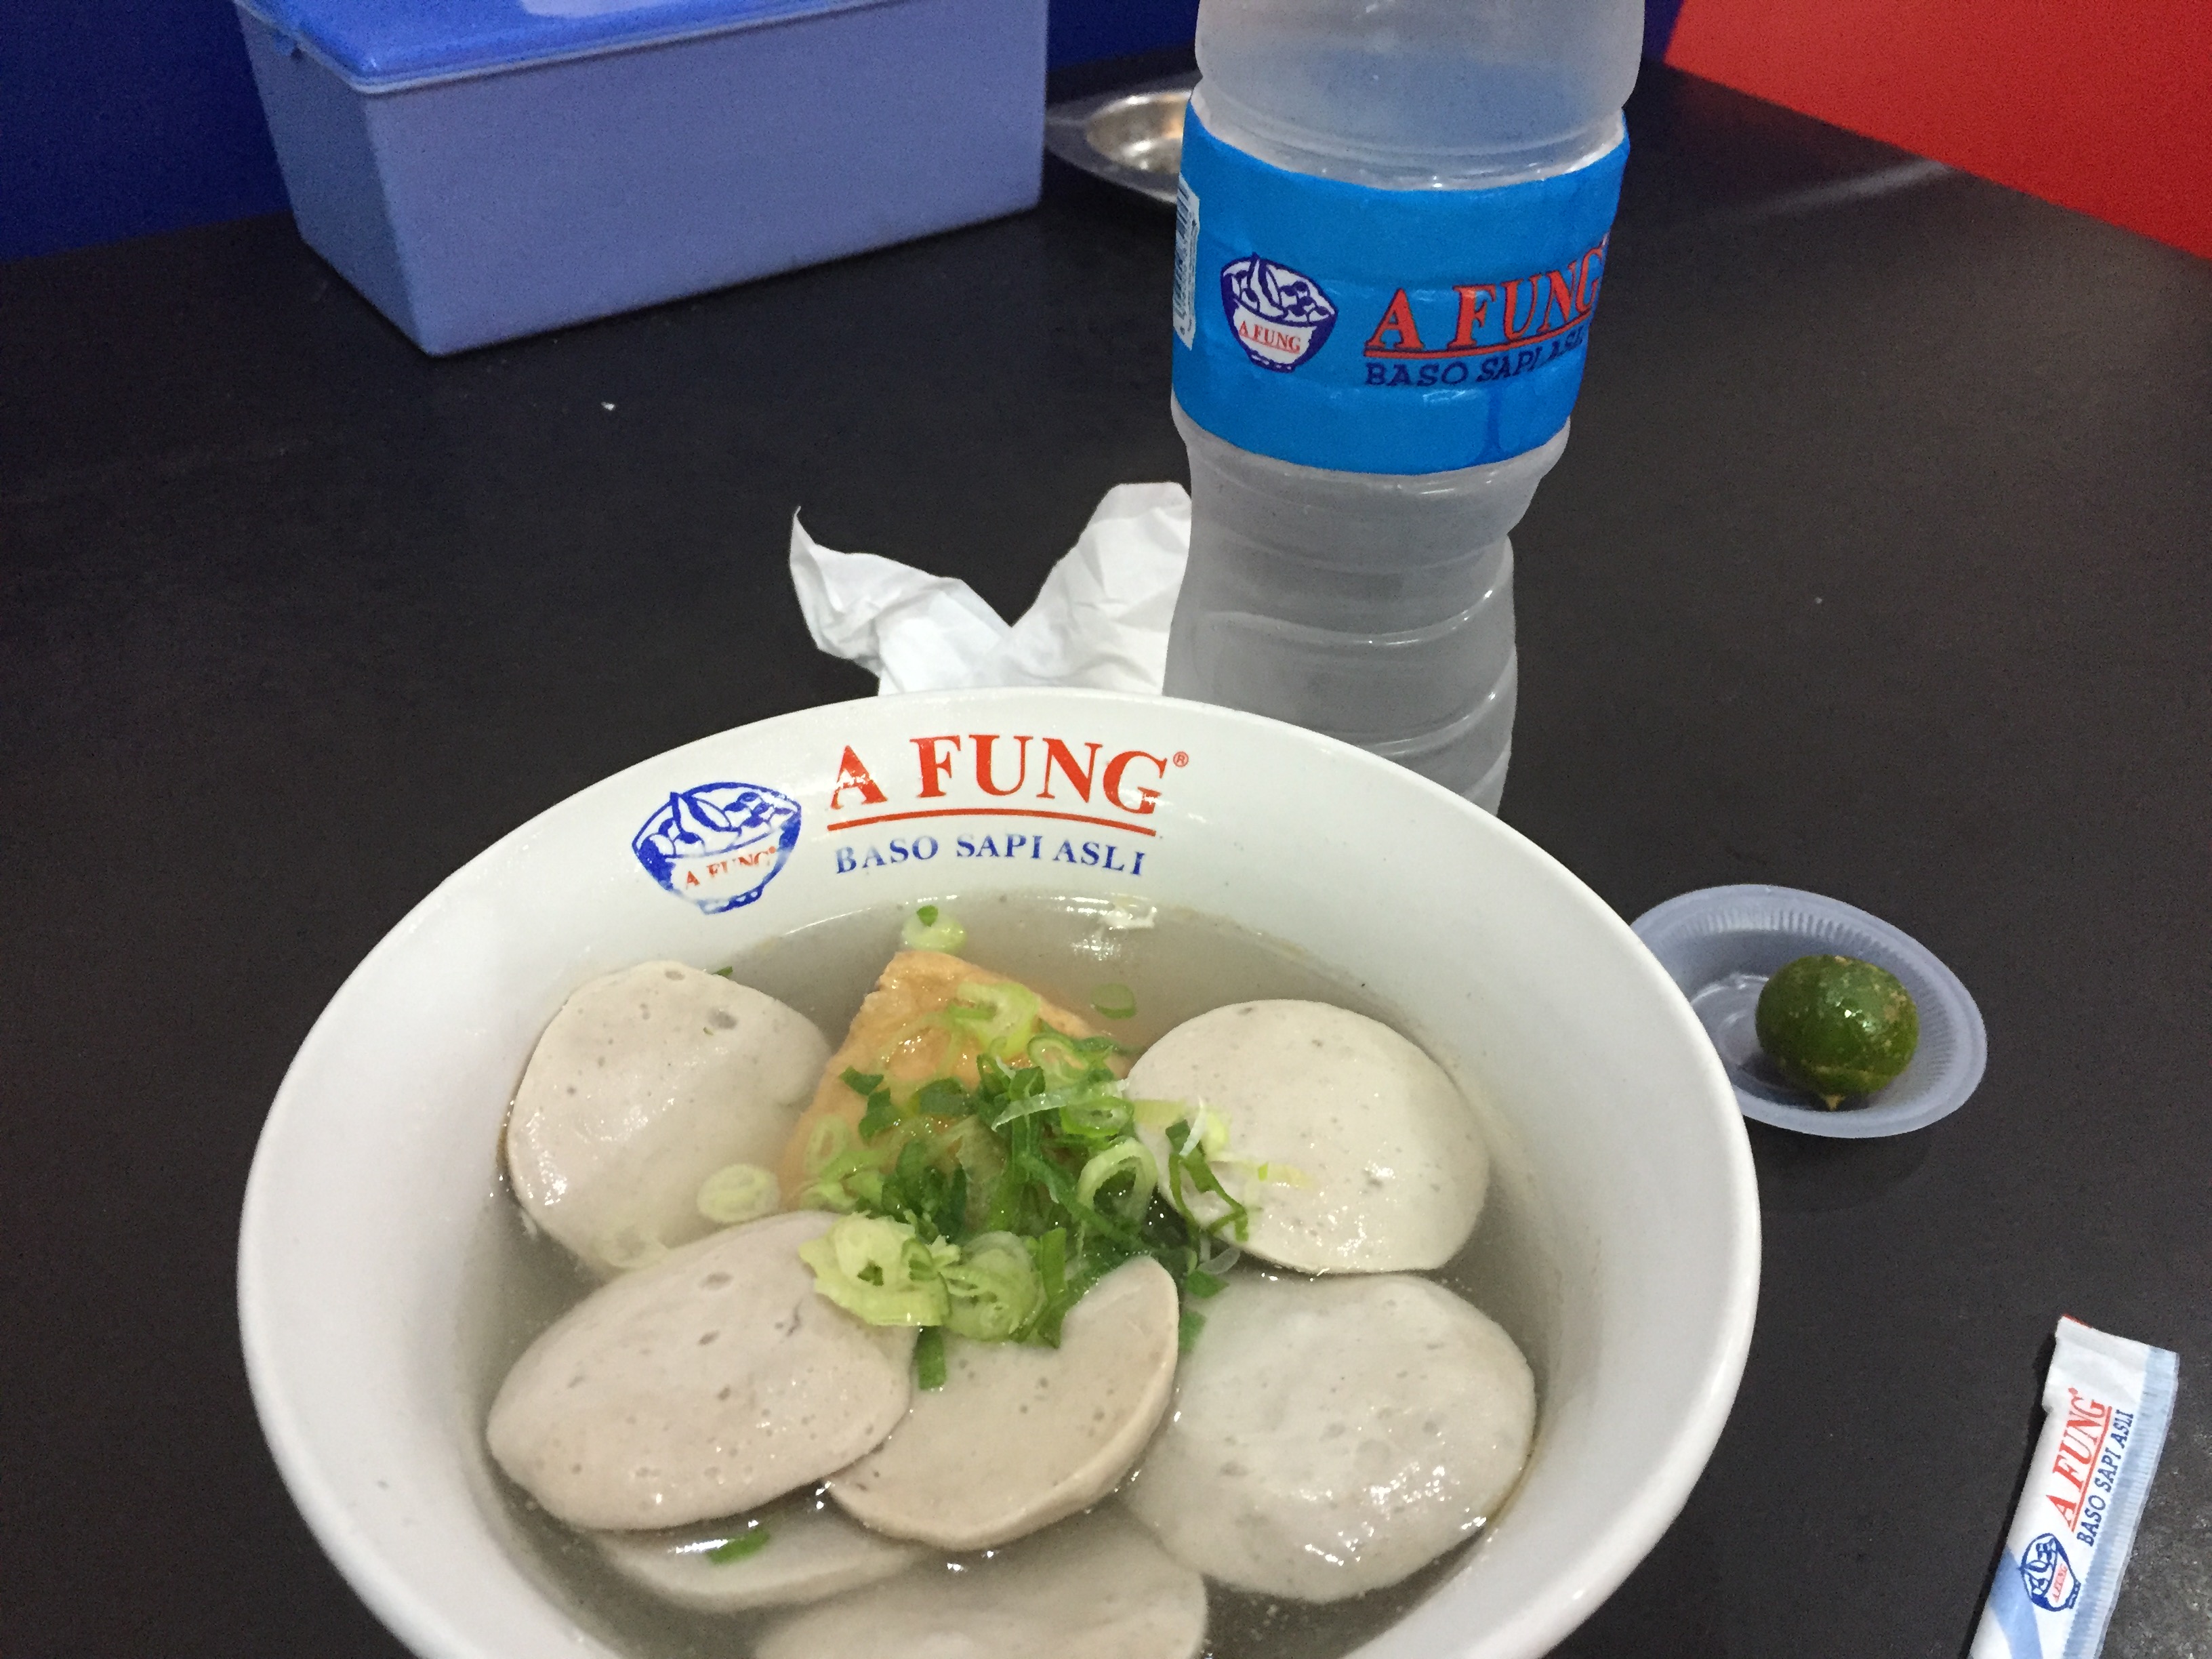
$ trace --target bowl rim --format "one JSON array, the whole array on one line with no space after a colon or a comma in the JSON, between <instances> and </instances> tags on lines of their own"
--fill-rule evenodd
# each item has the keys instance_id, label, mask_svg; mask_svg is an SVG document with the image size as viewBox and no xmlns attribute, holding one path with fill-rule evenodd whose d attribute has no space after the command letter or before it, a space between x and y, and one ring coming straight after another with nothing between
<instances>
[{"instance_id":1,"label":"bowl rim","mask_svg":"<svg viewBox=\"0 0 2212 1659\"><path fill-rule=\"evenodd\" d=\"M1701 1358L1691 1410L1677 1425L1644 1483L1589 1538L1578 1557L1579 1571L1542 1604L1527 1607L1437 1659L1485 1650L1535 1656L1549 1650L1585 1621L1641 1562L1681 1511L1726 1425L1747 1360L1761 1278L1762 1230L1754 1165L1733 1086L1682 989L1625 919L1555 856L1525 835L1446 787L1343 741L1241 710L1144 694L1060 687L1000 687L902 694L900 704L917 710L1045 699L1150 709L1167 705L1187 715L1263 735L1266 741L1317 745L1395 787L1425 792L1534 860L1621 944L1685 1036L1705 1081L1704 1102L1723 1131L1729 1258L1717 1299L1718 1339ZM817 721L842 710L877 705L879 697L811 706L713 732L636 761L535 811L452 871L387 930L333 992L288 1065L259 1133L243 1197L237 1255L237 1314L249 1392L279 1475L317 1541L352 1589L398 1639L423 1659L513 1659L475 1645L387 1562L355 1520L328 1460L320 1457L276 1375L279 1337L264 1313L264 1278L282 1241L272 1233L270 1149L282 1120L300 1110L302 1065L332 1034L349 991L386 953L399 949L420 915L447 889L582 799L624 787L635 776L696 745ZM1389 1638L1394 1624L1354 1652Z\"/></svg>"}]
</instances>

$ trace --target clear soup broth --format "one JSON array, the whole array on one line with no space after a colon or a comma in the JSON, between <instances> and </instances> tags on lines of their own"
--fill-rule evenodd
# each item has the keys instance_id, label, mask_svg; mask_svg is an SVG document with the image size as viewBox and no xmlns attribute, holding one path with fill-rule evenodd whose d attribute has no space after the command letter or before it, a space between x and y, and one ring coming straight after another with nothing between
<instances>
[{"instance_id":1,"label":"clear soup broth","mask_svg":"<svg viewBox=\"0 0 2212 1659\"><path fill-rule=\"evenodd\" d=\"M1492 1162L1488 1197L1473 1238L1452 1261L1430 1275L1494 1318L1520 1346L1537 1378L1540 1450L1556 1275L1550 1264L1545 1215L1507 1121L1459 1055L1350 979L1285 943L1202 914L1028 895L936 900L968 928L963 958L1022 981L1064 1006L1091 1013L1093 991L1109 982L1131 988L1136 1009L1127 1019L1093 1018L1135 1054L1180 1023L1224 1004L1267 998L1328 1002L1383 1021L1427 1049L1465 1092L1485 1132ZM504 1375L535 1337L597 1285L559 1244L527 1231L521 1211L502 1184L486 1202L465 1276L459 1344L470 1453L484 1501L533 1575L582 1627L633 1659L744 1659L762 1627L791 1610L705 1615L660 1601L614 1573L587 1540L547 1515L494 1468L483 1445L483 1425ZM1248 1593L1207 1580L1207 1659L1334 1659L1379 1634L1454 1573L1479 1534L1395 1585L1340 1601L1316 1604ZM806 1014L835 1046L898 943L906 908L861 911L787 933L731 960L734 977ZM940 1557L950 1570L1007 1571L983 1552Z\"/></svg>"}]
</instances>

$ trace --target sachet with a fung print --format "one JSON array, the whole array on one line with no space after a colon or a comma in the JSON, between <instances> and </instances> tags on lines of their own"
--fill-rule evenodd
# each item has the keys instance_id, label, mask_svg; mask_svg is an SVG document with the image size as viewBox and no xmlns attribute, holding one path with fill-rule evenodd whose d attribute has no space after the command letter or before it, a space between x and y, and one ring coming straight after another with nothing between
<instances>
[{"instance_id":1,"label":"sachet with a fung print","mask_svg":"<svg viewBox=\"0 0 2212 1659\"><path fill-rule=\"evenodd\" d=\"M2046 1416L1970 1651L1969 1659L2094 1659L2100 1649L2170 1421L2179 1371L2175 1354L2061 1318L2042 1399Z\"/></svg>"}]
</instances>

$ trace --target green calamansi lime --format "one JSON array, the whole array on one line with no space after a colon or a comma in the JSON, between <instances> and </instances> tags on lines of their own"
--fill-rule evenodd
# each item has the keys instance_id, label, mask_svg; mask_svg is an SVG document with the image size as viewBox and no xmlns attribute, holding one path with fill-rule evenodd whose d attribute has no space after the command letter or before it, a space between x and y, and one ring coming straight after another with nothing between
<instances>
[{"instance_id":1,"label":"green calamansi lime","mask_svg":"<svg viewBox=\"0 0 2212 1659\"><path fill-rule=\"evenodd\" d=\"M1786 1079L1822 1098L1832 1110L1845 1097L1869 1093L1894 1079L1909 1063L1918 1041L1918 1013L1911 995L1897 977L1875 964L1838 955L1813 955L1790 962L1769 978L1756 1006L1756 1032L1761 1046Z\"/></svg>"}]
</instances>

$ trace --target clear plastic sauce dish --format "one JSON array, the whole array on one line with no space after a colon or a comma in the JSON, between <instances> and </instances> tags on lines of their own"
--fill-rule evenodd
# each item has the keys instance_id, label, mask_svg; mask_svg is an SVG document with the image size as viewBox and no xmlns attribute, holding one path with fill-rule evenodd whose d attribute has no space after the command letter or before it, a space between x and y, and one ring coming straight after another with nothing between
<instances>
[{"instance_id":1,"label":"clear plastic sauce dish","mask_svg":"<svg viewBox=\"0 0 2212 1659\"><path fill-rule=\"evenodd\" d=\"M1746 884L1700 890L1668 900L1638 918L1632 927L1689 1000L1723 1061L1745 1116L1776 1127L1831 1138L1875 1138L1911 1132L1951 1114L1975 1091L1986 1064L1986 1034L1979 1010L1958 977L1923 945L1881 919L1837 900L1788 887ZM1838 954L1874 963L1901 980L1919 1012L1920 1041L1905 1071L1887 1086L1832 1110L1781 1078L1760 1048L1755 1028L1756 1006L1767 979L1787 963L1813 954Z\"/></svg>"}]
</instances>

